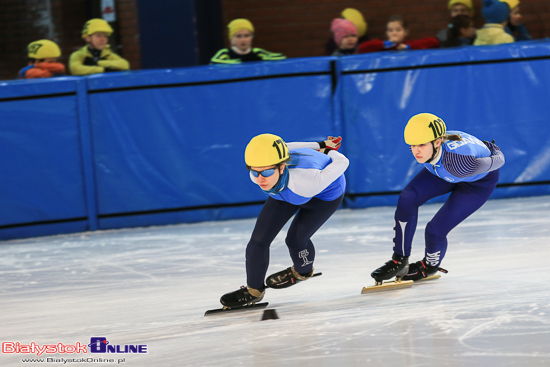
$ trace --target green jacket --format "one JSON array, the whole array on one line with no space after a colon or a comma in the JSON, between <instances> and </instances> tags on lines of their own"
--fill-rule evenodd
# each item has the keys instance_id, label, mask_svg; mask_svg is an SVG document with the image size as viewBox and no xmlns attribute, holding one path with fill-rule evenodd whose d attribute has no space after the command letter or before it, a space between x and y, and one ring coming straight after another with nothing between
<instances>
[{"instance_id":1,"label":"green jacket","mask_svg":"<svg viewBox=\"0 0 550 367\"><path fill-rule=\"evenodd\" d=\"M219 51L213 56L211 60L211 64L238 64L242 62L255 61L266 61L281 60L286 58L283 54L270 52L260 48L252 48L250 52L244 55L238 54L231 49L224 48Z\"/></svg>"},{"instance_id":2,"label":"green jacket","mask_svg":"<svg viewBox=\"0 0 550 367\"><path fill-rule=\"evenodd\" d=\"M86 45L84 47L72 53L69 62L69 68L72 75L87 75L106 72L107 71L118 71L129 70L130 68L129 62L118 55L112 52L108 46L101 51L100 58L96 64L93 60L93 56Z\"/></svg>"}]
</instances>

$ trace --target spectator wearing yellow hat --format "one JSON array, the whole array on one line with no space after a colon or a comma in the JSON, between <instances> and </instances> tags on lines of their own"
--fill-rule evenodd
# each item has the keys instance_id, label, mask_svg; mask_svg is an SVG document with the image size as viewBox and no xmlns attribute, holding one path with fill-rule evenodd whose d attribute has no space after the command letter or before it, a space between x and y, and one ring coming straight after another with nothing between
<instances>
[{"instance_id":1,"label":"spectator wearing yellow hat","mask_svg":"<svg viewBox=\"0 0 550 367\"><path fill-rule=\"evenodd\" d=\"M465 15L473 18L474 14L474 9L473 5L472 0L450 0L448 3L448 8L450 15L451 20L449 23L448 27L443 29L438 32L436 37L442 45L447 42L448 29L453 27L453 21L452 19L459 15Z\"/></svg>"},{"instance_id":2,"label":"spectator wearing yellow hat","mask_svg":"<svg viewBox=\"0 0 550 367\"><path fill-rule=\"evenodd\" d=\"M356 9L352 8L345 8L341 13L341 18L352 22L356 27L358 39L357 44L370 40L367 34L366 35L368 25L363 16L361 12ZM332 36L325 45L325 55L333 55L336 50L338 50L340 45L338 45Z\"/></svg>"},{"instance_id":3,"label":"spectator wearing yellow hat","mask_svg":"<svg viewBox=\"0 0 550 367\"><path fill-rule=\"evenodd\" d=\"M522 41L533 40L527 28L522 22L522 16L520 12L519 5L520 4L519 0L501 0L508 4L510 8L510 14L506 28L507 28L507 33L509 33L514 37L515 41Z\"/></svg>"},{"instance_id":4,"label":"spectator wearing yellow hat","mask_svg":"<svg viewBox=\"0 0 550 367\"><path fill-rule=\"evenodd\" d=\"M58 59L61 55L61 51L59 47L55 42L45 39L32 42L27 46L28 65L20 70L19 74L19 78L25 79L38 78L45 78L65 75L65 67L62 63L58 62Z\"/></svg>"},{"instance_id":5,"label":"spectator wearing yellow hat","mask_svg":"<svg viewBox=\"0 0 550 367\"><path fill-rule=\"evenodd\" d=\"M112 71L120 71L129 70L130 66L128 61L111 51L108 42L113 30L107 22L103 19L95 18L86 22L83 28L82 34L82 38L86 41L87 45L71 54L69 63L69 67L72 75L87 75Z\"/></svg>"},{"instance_id":6,"label":"spectator wearing yellow hat","mask_svg":"<svg viewBox=\"0 0 550 367\"><path fill-rule=\"evenodd\" d=\"M235 19L228 24L228 32L230 43L230 48L225 48L218 51L211 59L211 64L240 64L241 62L260 61L266 61L281 60L286 58L283 54L270 52L260 48L256 48L252 47L252 43L254 35L254 28L251 22L246 19Z\"/></svg>"},{"instance_id":7,"label":"spectator wearing yellow hat","mask_svg":"<svg viewBox=\"0 0 550 367\"><path fill-rule=\"evenodd\" d=\"M481 29L476 32L476 40L474 41L474 45L495 45L515 42L514 41L514 37L505 31L505 27L508 22L511 9L507 2L496 0L484 0L483 3L482 13L487 23Z\"/></svg>"}]
</instances>

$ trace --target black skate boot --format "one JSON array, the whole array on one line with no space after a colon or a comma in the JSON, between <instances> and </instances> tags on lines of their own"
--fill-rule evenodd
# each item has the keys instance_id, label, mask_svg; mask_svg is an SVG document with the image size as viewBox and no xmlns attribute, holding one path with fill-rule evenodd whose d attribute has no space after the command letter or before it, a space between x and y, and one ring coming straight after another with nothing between
<instances>
[{"instance_id":1,"label":"black skate boot","mask_svg":"<svg viewBox=\"0 0 550 367\"><path fill-rule=\"evenodd\" d=\"M403 276L402 280L411 280L416 281L421 280L434 275L439 271L444 273L448 273L448 271L442 268L429 265L423 258L423 260L410 264L407 274Z\"/></svg>"},{"instance_id":2,"label":"black skate boot","mask_svg":"<svg viewBox=\"0 0 550 367\"><path fill-rule=\"evenodd\" d=\"M408 257L398 255L394 253L391 260L387 262L381 267L372 272L371 275L376 281L377 284L382 283L383 280L387 280L396 277L396 281L400 281L403 276L407 274L409 266L408 265Z\"/></svg>"},{"instance_id":3,"label":"black skate boot","mask_svg":"<svg viewBox=\"0 0 550 367\"><path fill-rule=\"evenodd\" d=\"M242 285L240 289L226 294L221 297L220 301L222 305L229 308L234 307L253 304L259 302L264 298L265 290L261 291L243 286Z\"/></svg>"},{"instance_id":4,"label":"black skate boot","mask_svg":"<svg viewBox=\"0 0 550 367\"><path fill-rule=\"evenodd\" d=\"M277 289L282 288L286 288L291 286L299 282L307 280L313 276L313 268L310 273L306 275L302 275L295 271L293 267L289 267L289 268L273 274L269 276L266 280L266 284L268 287Z\"/></svg>"}]
</instances>

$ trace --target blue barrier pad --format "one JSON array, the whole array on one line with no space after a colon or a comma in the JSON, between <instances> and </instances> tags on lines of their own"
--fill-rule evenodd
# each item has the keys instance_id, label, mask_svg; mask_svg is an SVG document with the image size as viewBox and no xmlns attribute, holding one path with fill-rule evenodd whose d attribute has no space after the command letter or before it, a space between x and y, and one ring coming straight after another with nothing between
<instances>
[{"instance_id":1,"label":"blue barrier pad","mask_svg":"<svg viewBox=\"0 0 550 367\"><path fill-rule=\"evenodd\" d=\"M352 163L348 171L348 194L370 193L377 195L389 191L400 191L423 166L416 163L403 139L403 129L409 118L417 113L430 112L440 116L446 122L448 130L459 130L468 132L484 140L495 140L505 154L507 162L501 170L500 183L518 183L550 180L550 144L545 134L540 134L548 124L546 106L550 98L550 58L533 61L522 61L446 67L407 70L406 65L418 65L422 59L428 64L442 54L449 60L455 57L471 58L484 52L490 53L497 60L518 50L530 49L533 45L517 45L510 50L504 47L477 47L432 51L402 52L392 65L402 68L395 71L346 74L342 76L342 96L346 150ZM371 64L381 65L391 57L379 52L378 61L375 54L368 55ZM548 50L548 43L534 43L544 50ZM532 186L531 190L537 192L541 187ZM411 62L404 62L410 54Z\"/></svg>"},{"instance_id":2,"label":"blue barrier pad","mask_svg":"<svg viewBox=\"0 0 550 367\"><path fill-rule=\"evenodd\" d=\"M76 93L76 85L75 80L78 80L78 77L58 77L56 78L30 79L26 80L4 81L0 81L0 102L4 99L10 99L36 97L44 95L61 94L67 94Z\"/></svg>"},{"instance_id":3,"label":"blue barrier pad","mask_svg":"<svg viewBox=\"0 0 550 367\"><path fill-rule=\"evenodd\" d=\"M133 88L147 86L159 86L177 84L184 84L228 81L238 79L265 77L273 77L277 75L283 75L309 73L329 73L331 69L330 62L337 59L333 57L314 58L284 60L271 62L252 62L235 65L216 65L156 70L147 70L131 72L122 72L92 75L88 77L88 89L91 91L122 88Z\"/></svg>"},{"instance_id":4,"label":"blue barrier pad","mask_svg":"<svg viewBox=\"0 0 550 367\"><path fill-rule=\"evenodd\" d=\"M342 73L349 73L364 70L372 71L399 68L408 68L434 66L440 64L473 63L479 63L502 60L506 60L522 58L539 58L550 57L550 39L544 39L518 43L487 46L469 46L454 48L424 50L390 51L365 54L343 57L341 61Z\"/></svg>"},{"instance_id":5,"label":"blue barrier pad","mask_svg":"<svg viewBox=\"0 0 550 367\"><path fill-rule=\"evenodd\" d=\"M332 87L330 74L302 75L304 61L298 60L294 70L291 62L256 63L245 68L239 66L232 71L232 77L264 73L272 67L273 78L216 84L101 92L93 93L89 96L97 182L98 211L100 215L141 211L230 204L266 200L266 195L249 179L244 160L244 150L249 140L255 135L268 132L280 135L287 141L318 141L337 133L332 114ZM289 72L293 70L301 72L293 76L281 78L277 77L283 69ZM149 82L151 74L145 74L142 84Z\"/></svg>"},{"instance_id":6,"label":"blue barrier pad","mask_svg":"<svg viewBox=\"0 0 550 367\"><path fill-rule=\"evenodd\" d=\"M2 171L0 178L0 207L4 208L0 213L0 227L18 224L86 217L81 163L80 140L76 114L75 95L62 97L4 101L0 102L0 113L3 117L0 121L0 154L3 158ZM57 82L51 80L51 90L57 90ZM61 90L66 86L66 82L61 82ZM39 83L41 87L49 83Z\"/></svg>"}]
</instances>

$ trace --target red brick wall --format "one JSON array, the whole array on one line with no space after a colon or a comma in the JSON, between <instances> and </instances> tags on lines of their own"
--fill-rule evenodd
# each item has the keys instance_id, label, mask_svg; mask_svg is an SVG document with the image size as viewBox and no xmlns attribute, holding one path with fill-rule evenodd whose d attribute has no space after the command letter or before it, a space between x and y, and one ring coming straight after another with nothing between
<instances>
[{"instance_id":1,"label":"red brick wall","mask_svg":"<svg viewBox=\"0 0 550 367\"><path fill-rule=\"evenodd\" d=\"M88 17L88 11L85 1L63 0L1 0L0 5L0 66L0 80L7 80L16 78L18 70L26 65L26 47L30 42L40 39L51 39L59 45L62 51L62 56L60 61L67 65L68 59L72 52L84 46L84 42L81 37L81 30ZM135 0L117 0L115 4L117 10L118 30L118 38L122 47L117 51L130 62L132 69L138 69L140 65L139 42L137 28L137 13Z\"/></svg>"},{"instance_id":2,"label":"red brick wall","mask_svg":"<svg viewBox=\"0 0 550 367\"><path fill-rule=\"evenodd\" d=\"M275 52L281 52L290 57L320 56L324 54L324 45L331 36L330 23L332 19L339 16L342 10L348 7L355 8L362 12L368 24L367 34L372 38L385 39L385 28L387 19L393 14L401 14L409 24L409 39L421 38L435 35L447 25L449 16L446 0L222 0L224 25L236 18L247 18L254 24L256 32L254 45ZM534 38L550 37L550 0L529 0L521 3L520 8L525 23ZM474 0L476 27L481 27L484 23L481 13L482 0Z\"/></svg>"}]
</instances>

